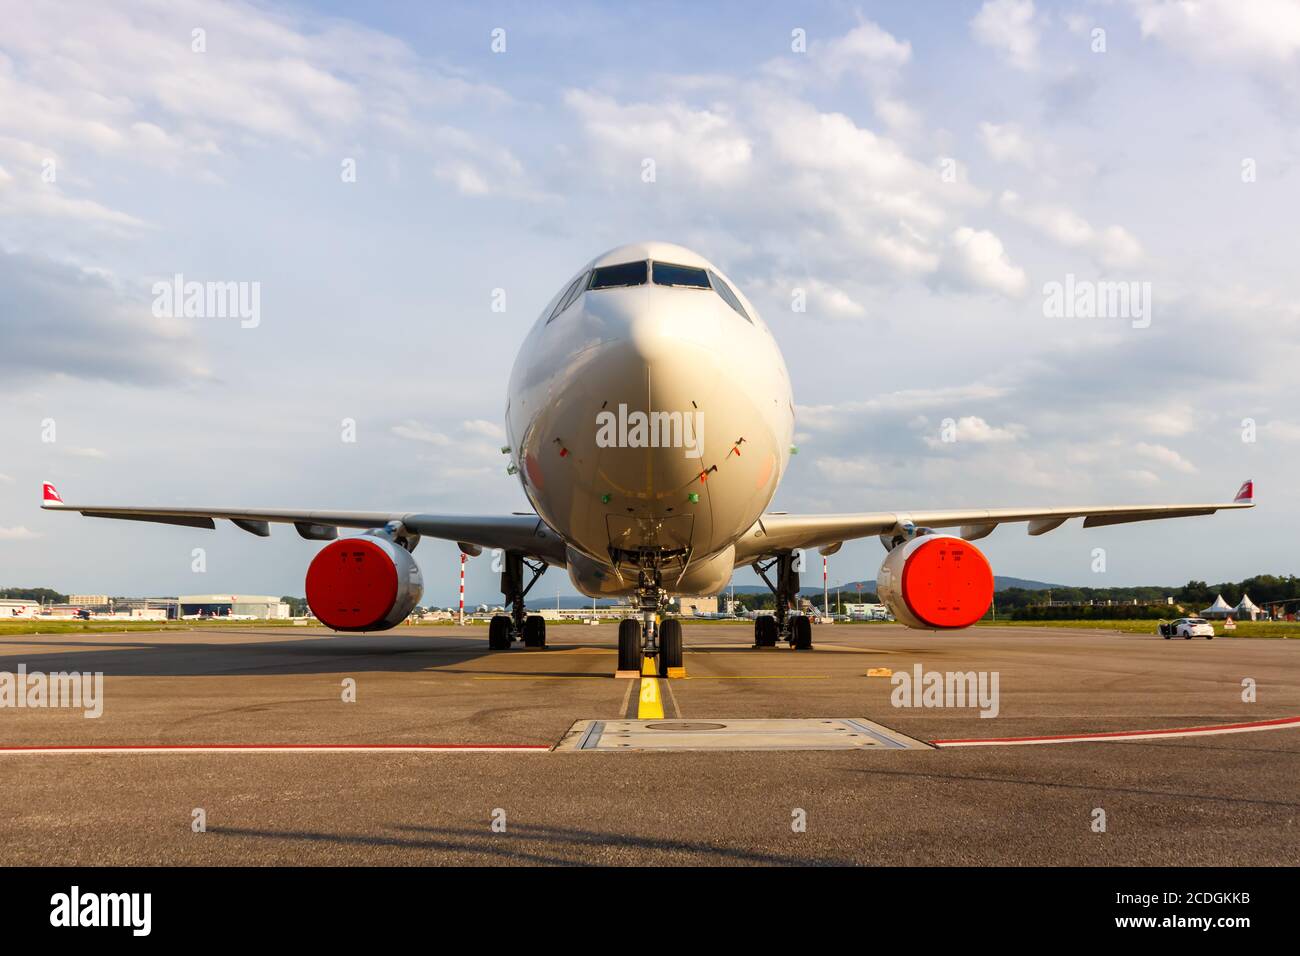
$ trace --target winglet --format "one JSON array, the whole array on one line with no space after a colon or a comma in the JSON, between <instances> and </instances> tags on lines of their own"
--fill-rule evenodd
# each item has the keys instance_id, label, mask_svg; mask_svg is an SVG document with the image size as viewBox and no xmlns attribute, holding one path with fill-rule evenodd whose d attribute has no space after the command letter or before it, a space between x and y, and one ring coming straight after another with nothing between
<instances>
[{"instance_id":1,"label":"winglet","mask_svg":"<svg viewBox=\"0 0 1300 956\"><path fill-rule=\"evenodd\" d=\"M1253 504L1253 480L1247 479L1241 486L1234 500L1234 503L1249 504Z\"/></svg>"},{"instance_id":2,"label":"winglet","mask_svg":"<svg viewBox=\"0 0 1300 956\"><path fill-rule=\"evenodd\" d=\"M63 500L52 483L47 481L43 483L42 493L43 497L43 507L53 504L64 504Z\"/></svg>"}]
</instances>

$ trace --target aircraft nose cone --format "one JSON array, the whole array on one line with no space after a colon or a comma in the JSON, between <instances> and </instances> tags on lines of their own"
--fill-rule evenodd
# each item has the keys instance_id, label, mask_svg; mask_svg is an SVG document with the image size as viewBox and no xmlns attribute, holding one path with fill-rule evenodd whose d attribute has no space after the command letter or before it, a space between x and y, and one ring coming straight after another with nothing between
<instances>
[{"instance_id":1,"label":"aircraft nose cone","mask_svg":"<svg viewBox=\"0 0 1300 956\"><path fill-rule=\"evenodd\" d=\"M674 360L698 350L711 353L720 347L717 318L714 309L692 308L689 294L680 308L668 308L637 316L627 326L626 342L636 358L651 367Z\"/></svg>"},{"instance_id":2,"label":"aircraft nose cone","mask_svg":"<svg viewBox=\"0 0 1300 956\"><path fill-rule=\"evenodd\" d=\"M720 347L723 330L719 314L719 299L710 291L643 286L624 289L591 292L583 301L584 315L593 328L598 328L604 341L610 345L623 345L630 358L647 365L671 359L679 355L681 349L694 347L711 351Z\"/></svg>"}]
</instances>

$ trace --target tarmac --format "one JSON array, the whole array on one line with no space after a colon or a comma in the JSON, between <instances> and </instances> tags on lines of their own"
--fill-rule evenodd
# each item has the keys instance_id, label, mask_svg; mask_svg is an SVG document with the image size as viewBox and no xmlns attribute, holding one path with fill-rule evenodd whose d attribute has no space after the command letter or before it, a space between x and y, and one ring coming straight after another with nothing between
<instances>
[{"instance_id":1,"label":"tarmac","mask_svg":"<svg viewBox=\"0 0 1300 956\"><path fill-rule=\"evenodd\" d=\"M1300 863L1300 640L1221 638L1190 641L1062 628L993 627L932 634L889 624L817 625L814 650L753 649L750 626L686 623L685 677L615 678L615 626L548 625L548 649L488 652L485 627L407 627L375 635L334 635L320 628L279 627L0 638L0 674L103 673L102 716L87 719L84 708L0 706L0 831L9 864L64 865L139 864L538 864L693 865L778 864L1255 865ZM921 692L933 673L949 694Z\"/></svg>"}]
</instances>

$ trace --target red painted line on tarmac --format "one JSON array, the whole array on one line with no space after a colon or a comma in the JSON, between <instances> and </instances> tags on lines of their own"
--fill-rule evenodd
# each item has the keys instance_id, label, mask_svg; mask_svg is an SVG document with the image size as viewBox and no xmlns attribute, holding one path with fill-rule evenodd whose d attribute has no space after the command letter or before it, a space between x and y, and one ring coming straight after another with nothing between
<instances>
[{"instance_id":1,"label":"red painted line on tarmac","mask_svg":"<svg viewBox=\"0 0 1300 956\"><path fill-rule=\"evenodd\" d=\"M445 744L175 744L39 745L0 746L0 755L51 754L77 753L82 754L136 752L155 753L185 753L254 751L269 752L313 752L328 751L351 752L528 752L549 751L551 745L499 744L475 744L467 743Z\"/></svg>"},{"instance_id":2,"label":"red painted line on tarmac","mask_svg":"<svg viewBox=\"0 0 1300 956\"><path fill-rule=\"evenodd\" d=\"M1300 716L1295 716L1261 721L1181 728L1124 731L1063 735L933 740L929 744L938 747L1064 743L1115 740L1130 740L1157 737L1173 737L1220 734L1300 727Z\"/></svg>"}]
</instances>

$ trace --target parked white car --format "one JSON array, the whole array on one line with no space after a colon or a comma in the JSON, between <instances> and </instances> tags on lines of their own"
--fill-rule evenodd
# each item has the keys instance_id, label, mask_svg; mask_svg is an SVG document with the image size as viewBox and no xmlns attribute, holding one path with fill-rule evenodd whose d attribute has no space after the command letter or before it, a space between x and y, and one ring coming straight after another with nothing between
<instances>
[{"instance_id":1,"label":"parked white car","mask_svg":"<svg viewBox=\"0 0 1300 956\"><path fill-rule=\"evenodd\" d=\"M1158 633L1167 640L1177 636L1189 640L1195 637L1204 637L1208 640L1212 640L1215 636L1212 624L1203 618L1185 618L1167 622L1161 622L1158 627Z\"/></svg>"}]
</instances>

